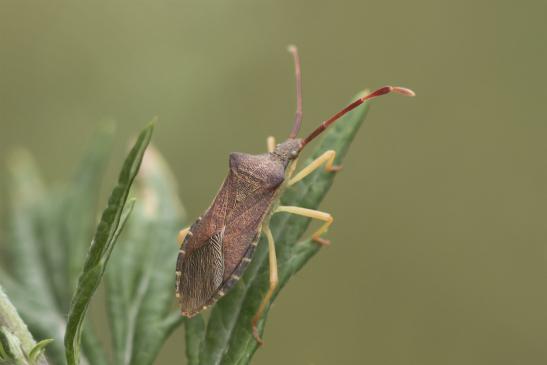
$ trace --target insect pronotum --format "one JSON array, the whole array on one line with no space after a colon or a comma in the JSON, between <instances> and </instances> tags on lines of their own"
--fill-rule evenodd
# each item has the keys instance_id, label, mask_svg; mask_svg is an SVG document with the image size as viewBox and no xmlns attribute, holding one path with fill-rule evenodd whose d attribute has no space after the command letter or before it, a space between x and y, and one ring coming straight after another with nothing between
<instances>
[{"instance_id":1,"label":"insect pronotum","mask_svg":"<svg viewBox=\"0 0 547 365\"><path fill-rule=\"evenodd\" d=\"M227 293L238 281L251 261L261 233L265 234L268 242L269 256L270 286L251 322L253 333L258 342L262 343L257 328L257 323L269 302L278 282L276 254L274 241L269 226L270 216L280 211L308 217L323 221L322 226L313 233L312 238L319 246L330 243L322 237L334 220L329 213L293 206L279 206L279 198L286 188L295 184L323 165L326 173L334 173L341 168L334 165L335 151L327 151L295 175L297 158L304 147L342 116L372 98L393 92L409 96L415 95L412 90L401 87L384 86L356 100L325 121L304 139L296 138L302 123L302 96L300 60L296 47L290 45L289 50L294 57L296 80L297 110L294 124L287 141L276 145L273 136L267 139L268 152L263 154L230 153L229 158L229 173L209 208L189 227L180 231L179 236L180 249L176 266L176 295L181 307L182 315L190 317L205 309Z\"/></svg>"}]
</instances>

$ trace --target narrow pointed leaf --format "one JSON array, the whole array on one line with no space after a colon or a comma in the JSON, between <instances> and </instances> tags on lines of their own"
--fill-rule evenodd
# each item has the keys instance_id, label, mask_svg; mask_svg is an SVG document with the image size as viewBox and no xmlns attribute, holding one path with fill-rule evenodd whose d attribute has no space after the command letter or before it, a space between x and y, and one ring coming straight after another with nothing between
<instances>
[{"instance_id":1,"label":"narrow pointed leaf","mask_svg":"<svg viewBox=\"0 0 547 365\"><path fill-rule=\"evenodd\" d=\"M96 133L89 148L81 161L76 174L67 188L68 192L61 201L58 218L58 226L61 230L58 242L64 245L65 254L61 256L65 258L62 266L65 270L52 270L52 272L63 275L63 288L58 293L63 314L68 311L72 294L76 286L79 271L83 265L89 245L89 238L93 233L93 228L96 223L97 207L101 183L107 163L107 159L110 153L114 130L114 126L110 123L102 124ZM82 349L88 362L94 365L104 365L108 363L105 352L95 335L92 325L86 324L82 339Z\"/></svg>"},{"instance_id":2,"label":"narrow pointed leaf","mask_svg":"<svg viewBox=\"0 0 547 365\"><path fill-rule=\"evenodd\" d=\"M72 300L65 337L65 351L68 365L79 364L82 327L90 301L100 283L114 245L124 223L128 216L128 211L124 210L131 186L140 166L145 151L150 141L154 125L150 125L141 132L134 146L126 158L118 180L118 184L112 192L107 207L103 213L90 248L79 279L77 288Z\"/></svg>"},{"instance_id":3,"label":"narrow pointed leaf","mask_svg":"<svg viewBox=\"0 0 547 365\"><path fill-rule=\"evenodd\" d=\"M140 173L137 177L134 191L139 201L134 213L112 259L111 268L107 274L108 307L113 336L114 356L117 364L147 365L153 363L163 343L172 330L182 323L183 319L173 308L174 286L174 269L178 248L176 241L177 231L182 228L184 213L177 194L176 186L167 165L156 150L150 148L145 155Z\"/></svg>"},{"instance_id":4,"label":"narrow pointed leaf","mask_svg":"<svg viewBox=\"0 0 547 365\"><path fill-rule=\"evenodd\" d=\"M31 364L36 364L39 360L45 350L46 346L50 344L50 343L54 341L53 339L46 339L39 342L33 347L28 355L29 360Z\"/></svg>"}]
</instances>

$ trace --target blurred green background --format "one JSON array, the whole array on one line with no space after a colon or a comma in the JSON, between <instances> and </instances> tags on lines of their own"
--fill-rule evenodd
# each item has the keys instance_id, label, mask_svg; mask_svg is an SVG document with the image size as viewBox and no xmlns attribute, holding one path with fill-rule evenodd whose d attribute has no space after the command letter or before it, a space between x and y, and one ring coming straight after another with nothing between
<instances>
[{"instance_id":1,"label":"blurred green background","mask_svg":"<svg viewBox=\"0 0 547 365\"><path fill-rule=\"evenodd\" d=\"M0 1L0 156L19 145L30 148L49 181L61 180L70 175L99 121L113 118L118 124L118 143L105 188L112 185L128 139L156 114L160 117L154 141L174 169L189 216L196 217L207 207L227 171L227 154L232 151L263 152L267 134L283 139L290 131L294 110L293 65L285 46L294 42L301 49L304 83L304 129L305 133L343 106L358 90L396 83L413 88L419 96L413 99L392 96L376 101L323 208L333 213L336 221L328 235L334 244L321 252L284 290L272 309L265 335L266 345L255 357L255 364L547 364L547 122L543 105L546 95L547 34L544 2L474 1L268 1L19 1ZM157 364L184 363L182 327L167 343ZM93 314L104 323L105 318L97 301ZM4 182L5 168L0 169L0 182Z\"/></svg>"}]
</instances>

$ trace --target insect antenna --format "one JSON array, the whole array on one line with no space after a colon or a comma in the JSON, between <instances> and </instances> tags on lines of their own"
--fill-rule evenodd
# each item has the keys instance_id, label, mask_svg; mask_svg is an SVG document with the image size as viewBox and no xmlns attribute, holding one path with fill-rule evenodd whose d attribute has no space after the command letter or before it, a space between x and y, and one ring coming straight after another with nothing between
<instances>
[{"instance_id":1,"label":"insect antenna","mask_svg":"<svg viewBox=\"0 0 547 365\"><path fill-rule=\"evenodd\" d=\"M353 102L325 121L303 140L302 140L300 149L301 149L320 134L328 127L343 116L363 103L367 100L383 95L393 92L408 96L415 96L415 93L411 90L407 88L402 87L384 86L365 96L360 98Z\"/></svg>"},{"instance_id":2,"label":"insect antenna","mask_svg":"<svg viewBox=\"0 0 547 365\"><path fill-rule=\"evenodd\" d=\"M296 81L296 88L297 106L294 125L289 135L289 138L295 138L300 130L301 125L303 116L302 107L302 82L301 73L300 58L298 52L297 47L293 45L288 46L288 51L293 55L294 61Z\"/></svg>"}]
</instances>

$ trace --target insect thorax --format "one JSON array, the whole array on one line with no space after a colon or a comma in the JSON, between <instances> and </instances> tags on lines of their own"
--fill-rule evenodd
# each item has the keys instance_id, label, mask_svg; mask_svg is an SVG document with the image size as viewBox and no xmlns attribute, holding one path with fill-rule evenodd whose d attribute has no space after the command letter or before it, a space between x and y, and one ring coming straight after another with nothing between
<instances>
[{"instance_id":1,"label":"insect thorax","mask_svg":"<svg viewBox=\"0 0 547 365\"><path fill-rule=\"evenodd\" d=\"M245 183L255 187L256 190L267 190L277 188L284 180L285 167L282 161L270 154L253 155L242 153L231 153L229 160L230 168L231 172L237 176L241 183Z\"/></svg>"}]
</instances>

